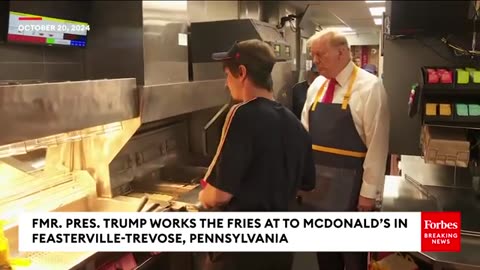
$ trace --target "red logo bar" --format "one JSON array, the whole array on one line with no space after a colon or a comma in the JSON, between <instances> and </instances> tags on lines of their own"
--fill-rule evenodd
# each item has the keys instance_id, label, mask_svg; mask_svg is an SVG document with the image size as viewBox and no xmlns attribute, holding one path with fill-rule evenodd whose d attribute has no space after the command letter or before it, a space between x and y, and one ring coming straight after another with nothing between
<instances>
[{"instance_id":1,"label":"red logo bar","mask_svg":"<svg viewBox=\"0 0 480 270\"><path fill-rule=\"evenodd\" d=\"M42 20L42 17L19 17L19 20Z\"/></svg>"},{"instance_id":2,"label":"red logo bar","mask_svg":"<svg viewBox=\"0 0 480 270\"><path fill-rule=\"evenodd\" d=\"M37 43L46 43L46 38L44 37L39 37L22 35L10 34L8 34L8 41L20 42Z\"/></svg>"}]
</instances>

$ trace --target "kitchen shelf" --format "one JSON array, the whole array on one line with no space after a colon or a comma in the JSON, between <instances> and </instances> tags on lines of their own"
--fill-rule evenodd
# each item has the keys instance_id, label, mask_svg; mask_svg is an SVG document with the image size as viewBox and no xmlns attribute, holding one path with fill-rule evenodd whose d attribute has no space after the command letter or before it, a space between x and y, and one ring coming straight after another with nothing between
<instances>
[{"instance_id":1,"label":"kitchen shelf","mask_svg":"<svg viewBox=\"0 0 480 270\"><path fill-rule=\"evenodd\" d=\"M440 67L433 67L427 66L429 67L422 67L421 70L422 79L421 77L422 82L421 86L423 89L436 90L446 90L455 89L455 84L457 75L456 74L455 68L438 66ZM452 83L436 83L432 84L428 83L428 69L444 69L452 72Z\"/></svg>"},{"instance_id":2,"label":"kitchen shelf","mask_svg":"<svg viewBox=\"0 0 480 270\"><path fill-rule=\"evenodd\" d=\"M432 126L444 127L455 128L475 129L480 129L480 122L464 122L452 120L453 121L438 121L426 120L425 119L424 124Z\"/></svg>"},{"instance_id":3,"label":"kitchen shelf","mask_svg":"<svg viewBox=\"0 0 480 270\"><path fill-rule=\"evenodd\" d=\"M437 115L433 116L423 115L423 123L434 126L451 127L463 128L474 129L480 129L480 116L465 116L457 115L457 109L454 104L450 104L451 106L451 116L445 116ZM423 109L422 114L426 111L422 108Z\"/></svg>"},{"instance_id":4,"label":"kitchen shelf","mask_svg":"<svg viewBox=\"0 0 480 270\"><path fill-rule=\"evenodd\" d=\"M480 93L480 83L469 83L467 84L456 84L455 86L455 90L466 91L473 91L477 93Z\"/></svg>"},{"instance_id":5,"label":"kitchen shelf","mask_svg":"<svg viewBox=\"0 0 480 270\"><path fill-rule=\"evenodd\" d=\"M458 94L463 95L465 94L470 95L480 95L480 83L474 83L472 77L468 78L470 79L469 83L465 84L461 84L457 83L457 68L465 68L463 67L446 67L442 66L436 67L427 66L421 68L421 87L426 95L427 94L452 95ZM428 76L427 69L443 69L448 70L452 72L452 83L435 83L431 84L427 82Z\"/></svg>"},{"instance_id":6,"label":"kitchen shelf","mask_svg":"<svg viewBox=\"0 0 480 270\"><path fill-rule=\"evenodd\" d=\"M460 88L450 89L452 88L444 89L435 89L423 88L422 90L423 96L431 97L444 96L454 96L463 97L467 96L469 97L476 96L480 98L480 85L476 88Z\"/></svg>"}]
</instances>

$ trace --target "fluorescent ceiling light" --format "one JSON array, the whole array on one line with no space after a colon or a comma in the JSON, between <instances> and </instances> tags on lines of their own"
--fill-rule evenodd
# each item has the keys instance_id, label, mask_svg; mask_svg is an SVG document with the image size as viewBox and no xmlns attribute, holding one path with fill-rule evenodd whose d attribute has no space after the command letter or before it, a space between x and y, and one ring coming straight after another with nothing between
<instances>
[{"instance_id":1,"label":"fluorescent ceiling light","mask_svg":"<svg viewBox=\"0 0 480 270\"><path fill-rule=\"evenodd\" d=\"M385 11L385 7L373 7L369 8L369 9L372 16L382 16L382 15Z\"/></svg>"},{"instance_id":2,"label":"fluorescent ceiling light","mask_svg":"<svg viewBox=\"0 0 480 270\"><path fill-rule=\"evenodd\" d=\"M384 1L375 1L369 0L364 2L369 3L375 3L386 2Z\"/></svg>"},{"instance_id":3,"label":"fluorescent ceiling light","mask_svg":"<svg viewBox=\"0 0 480 270\"><path fill-rule=\"evenodd\" d=\"M349 27L324 27L327 29L333 30L344 33L347 32L352 32L353 30Z\"/></svg>"},{"instance_id":4,"label":"fluorescent ceiling light","mask_svg":"<svg viewBox=\"0 0 480 270\"><path fill-rule=\"evenodd\" d=\"M374 18L374 23L377 25L382 25L383 21L382 18Z\"/></svg>"}]
</instances>

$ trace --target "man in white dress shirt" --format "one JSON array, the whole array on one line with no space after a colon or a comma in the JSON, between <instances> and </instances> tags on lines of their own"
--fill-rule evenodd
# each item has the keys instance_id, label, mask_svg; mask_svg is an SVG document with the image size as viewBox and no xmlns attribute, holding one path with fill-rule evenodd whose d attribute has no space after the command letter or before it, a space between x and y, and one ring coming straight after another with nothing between
<instances>
[{"instance_id":1,"label":"man in white dress shirt","mask_svg":"<svg viewBox=\"0 0 480 270\"><path fill-rule=\"evenodd\" d=\"M309 87L305 105L302 112L302 123L311 134L316 166L316 189L312 192L302 194L302 201L305 208L312 211L370 211L374 209L377 192L383 192L386 162L388 153L389 127L389 111L386 93L381 81L378 77L356 66L352 61L347 38L336 31L324 30L311 37L307 43L311 49L313 60L320 75ZM320 270L367 270L367 253L316 253Z\"/></svg>"}]
</instances>

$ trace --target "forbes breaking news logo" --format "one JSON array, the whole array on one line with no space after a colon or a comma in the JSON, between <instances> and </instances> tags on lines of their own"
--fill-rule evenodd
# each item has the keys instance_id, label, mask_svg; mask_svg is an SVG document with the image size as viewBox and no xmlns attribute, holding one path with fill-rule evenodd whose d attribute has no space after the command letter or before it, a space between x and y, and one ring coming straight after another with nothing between
<instances>
[{"instance_id":1,"label":"forbes breaking news logo","mask_svg":"<svg viewBox=\"0 0 480 270\"><path fill-rule=\"evenodd\" d=\"M422 227L421 231L422 235L421 250L424 252L460 252L461 248L461 216L460 212L421 212L422 222Z\"/></svg>"}]
</instances>

